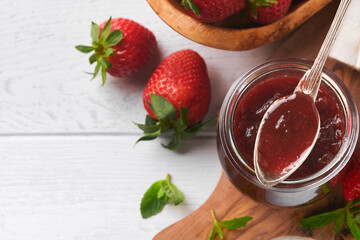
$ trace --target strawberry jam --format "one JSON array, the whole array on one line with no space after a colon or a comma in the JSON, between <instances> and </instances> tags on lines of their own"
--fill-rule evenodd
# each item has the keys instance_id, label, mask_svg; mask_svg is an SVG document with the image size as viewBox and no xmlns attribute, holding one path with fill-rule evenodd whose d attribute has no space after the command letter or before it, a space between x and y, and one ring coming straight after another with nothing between
<instances>
[{"instance_id":1,"label":"strawberry jam","mask_svg":"<svg viewBox=\"0 0 360 240\"><path fill-rule=\"evenodd\" d=\"M287 95L291 95L299 82L300 78L295 76L280 76L267 79L247 90L240 99L236 107L233 123L233 131L235 142L239 152L248 163L253 167L253 158L254 148L257 132L261 121L265 113L271 104L276 100ZM309 108L306 114L306 107L295 107L295 105L291 107L293 112L291 117L295 117L298 121L291 119L281 121L281 114L270 124L272 129L267 129L265 133L270 135L266 138L272 140L271 144L262 149L266 155L260 164L268 170L272 172L281 171L288 167L294 157L304 150L311 140L311 134L317 127L316 120L311 117L313 109ZM328 86L322 83L316 101L316 106L320 116L320 130L316 144L306 160L288 179L297 179L306 177L319 171L332 160L339 150L343 140L344 132L344 115L340 105L333 95ZM298 137L289 129L300 126L302 130L298 132ZM273 130L277 127L283 130L277 133ZM296 126L285 126L290 123ZM280 157L280 153L285 155Z\"/></svg>"}]
</instances>

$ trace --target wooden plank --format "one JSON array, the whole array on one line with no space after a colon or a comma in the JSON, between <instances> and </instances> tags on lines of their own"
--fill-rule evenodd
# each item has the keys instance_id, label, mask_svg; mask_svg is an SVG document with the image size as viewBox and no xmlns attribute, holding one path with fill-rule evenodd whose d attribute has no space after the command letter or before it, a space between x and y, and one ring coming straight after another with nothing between
<instances>
[{"instance_id":1,"label":"wooden plank","mask_svg":"<svg viewBox=\"0 0 360 240\"><path fill-rule=\"evenodd\" d=\"M138 239L150 239L162 228L194 211L207 197L215 186L220 174L214 139L201 139L185 141L181 152L174 153L161 147L159 141L142 143L133 148L136 136L109 137L93 136L67 136L63 137L0 137L0 239L13 240L35 239L40 240L75 240L84 239L89 240ZM151 183L164 178L168 172L173 175L172 181L185 193L186 201L177 207L169 203L159 215L145 220L141 218L139 207L142 196Z\"/></svg>"},{"instance_id":2,"label":"wooden plank","mask_svg":"<svg viewBox=\"0 0 360 240\"><path fill-rule=\"evenodd\" d=\"M23 1L19 4L9 0L3 0L0 12L0 21L7 24L0 24L1 41L7 44L0 45L1 56L0 62L0 134L37 133L65 133L69 132L82 133L119 133L138 132L132 121L144 122L145 114L142 104L142 93L148 79L157 65L164 57L177 50L188 48L198 51L206 60L212 85L213 95L208 118L216 115L224 95L233 81L251 67L265 60L273 51L277 43L251 51L235 53L208 48L193 42L181 36L164 23L152 10L144 0L128 1L123 0L115 2L110 0L98 1L76 1L66 0L58 2L41 0L35 2ZM158 41L158 51L149 64L139 73L124 79L109 78L107 83L103 88L99 78L89 83L90 76L84 73L94 71L88 63L87 56L76 51L74 46L80 44L90 44L90 28L91 20L99 23L109 18L109 16L130 18L144 25L154 32Z\"/></svg>"}]
</instances>

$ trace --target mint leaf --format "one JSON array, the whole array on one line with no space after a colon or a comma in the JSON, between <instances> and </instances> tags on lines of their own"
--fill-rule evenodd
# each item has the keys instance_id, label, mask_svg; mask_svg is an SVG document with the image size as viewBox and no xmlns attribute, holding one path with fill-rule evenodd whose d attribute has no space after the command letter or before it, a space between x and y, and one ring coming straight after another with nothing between
<instances>
[{"instance_id":1,"label":"mint leaf","mask_svg":"<svg viewBox=\"0 0 360 240\"><path fill-rule=\"evenodd\" d=\"M213 240L214 239L217 232L217 230L216 226L213 226L213 228L209 238L209 240Z\"/></svg>"},{"instance_id":2,"label":"mint leaf","mask_svg":"<svg viewBox=\"0 0 360 240\"><path fill-rule=\"evenodd\" d=\"M247 222L248 222L254 218L246 216L245 217L230 219L232 220L226 220L219 223L219 225L225 228L230 229L237 229L246 226Z\"/></svg>"},{"instance_id":3,"label":"mint leaf","mask_svg":"<svg viewBox=\"0 0 360 240\"><path fill-rule=\"evenodd\" d=\"M144 195L141 201L140 208L141 214L143 218L147 218L156 214L160 212L167 203L169 199L177 205L184 201L184 194L178 190L176 186L170 182L170 174L167 174L166 180L161 180L157 181L151 185Z\"/></svg>"},{"instance_id":4,"label":"mint leaf","mask_svg":"<svg viewBox=\"0 0 360 240\"><path fill-rule=\"evenodd\" d=\"M300 225L303 227L312 228L319 228L327 225L335 221L342 214L344 214L345 209L343 208L342 208L329 212L324 213L317 215L312 216L308 218L303 219L300 221Z\"/></svg>"},{"instance_id":5,"label":"mint leaf","mask_svg":"<svg viewBox=\"0 0 360 240\"><path fill-rule=\"evenodd\" d=\"M342 211L338 216L335 221L335 225L334 230L335 233L339 232L341 228L344 224L346 215L346 211Z\"/></svg>"},{"instance_id":6,"label":"mint leaf","mask_svg":"<svg viewBox=\"0 0 360 240\"><path fill-rule=\"evenodd\" d=\"M78 45L74 47L76 48L76 49L83 53L89 53L95 49L91 46Z\"/></svg>"},{"instance_id":7,"label":"mint leaf","mask_svg":"<svg viewBox=\"0 0 360 240\"><path fill-rule=\"evenodd\" d=\"M168 196L164 194L159 197L158 196L159 192L162 189L161 184L163 180L161 180L152 184L148 190L147 190L142 199L141 202L140 208L142 217L147 218L156 214L160 212L166 204L168 200Z\"/></svg>"},{"instance_id":8,"label":"mint leaf","mask_svg":"<svg viewBox=\"0 0 360 240\"><path fill-rule=\"evenodd\" d=\"M195 13L196 16L200 16L199 9L195 3L193 1L189 0L183 0L181 1L182 7L183 5L186 9L191 10Z\"/></svg>"},{"instance_id":9,"label":"mint leaf","mask_svg":"<svg viewBox=\"0 0 360 240\"><path fill-rule=\"evenodd\" d=\"M169 199L174 202L175 205L177 205L183 202L185 198L184 194L173 184L171 183L170 178L172 177L168 173L165 181L162 181L161 185L162 189Z\"/></svg>"},{"instance_id":10,"label":"mint leaf","mask_svg":"<svg viewBox=\"0 0 360 240\"><path fill-rule=\"evenodd\" d=\"M347 224L353 236L356 240L360 240L360 229L357 223L353 217L349 210L350 209L349 206L347 207L346 218Z\"/></svg>"},{"instance_id":11,"label":"mint leaf","mask_svg":"<svg viewBox=\"0 0 360 240\"><path fill-rule=\"evenodd\" d=\"M99 39L100 29L98 25L96 23L92 22L91 29L91 37L93 41L93 42L97 42Z\"/></svg>"},{"instance_id":12,"label":"mint leaf","mask_svg":"<svg viewBox=\"0 0 360 240\"><path fill-rule=\"evenodd\" d=\"M106 43L105 41L106 46L112 46L116 45L122 40L123 36L123 32L121 30L117 29L115 30L109 34L109 35L106 39Z\"/></svg>"},{"instance_id":13,"label":"mint leaf","mask_svg":"<svg viewBox=\"0 0 360 240\"><path fill-rule=\"evenodd\" d=\"M152 109L154 113L158 118L159 119L163 121L170 120L172 120L176 118L176 110L172 104L167 100L163 97L153 93L151 93L150 97L151 101L151 105L150 106Z\"/></svg>"}]
</instances>

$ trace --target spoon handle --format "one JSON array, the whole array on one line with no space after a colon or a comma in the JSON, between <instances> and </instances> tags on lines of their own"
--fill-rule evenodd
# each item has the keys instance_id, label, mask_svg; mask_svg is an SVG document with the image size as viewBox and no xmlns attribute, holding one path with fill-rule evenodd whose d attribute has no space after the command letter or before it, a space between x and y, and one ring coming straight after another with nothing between
<instances>
[{"instance_id":1,"label":"spoon handle","mask_svg":"<svg viewBox=\"0 0 360 240\"><path fill-rule=\"evenodd\" d=\"M318 54L311 69L306 72L303 78L304 82L303 82L302 86L297 86L302 88L301 90L305 93L310 95L315 101L321 81L322 71L328 56L338 33L346 11L351 1L352 0L341 0L337 11L333 21L324 41Z\"/></svg>"}]
</instances>

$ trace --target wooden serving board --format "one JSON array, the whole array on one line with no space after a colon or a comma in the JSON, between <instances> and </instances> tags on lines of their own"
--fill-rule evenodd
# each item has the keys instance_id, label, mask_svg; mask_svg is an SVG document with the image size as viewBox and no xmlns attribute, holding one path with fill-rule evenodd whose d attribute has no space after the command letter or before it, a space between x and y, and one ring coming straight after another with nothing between
<instances>
[{"instance_id":1,"label":"wooden serving board","mask_svg":"<svg viewBox=\"0 0 360 240\"><path fill-rule=\"evenodd\" d=\"M198 209L183 219L160 232L153 238L156 240L182 239L186 240L199 239L208 239L213 225L210 210L214 211L219 221L244 216L252 216L254 219L244 228L236 230L224 230L225 239L230 240L240 239L249 240L268 240L274 237L287 235L306 236L321 240L343 239L333 233L331 226L315 230L306 230L301 228L298 221L305 216L309 216L316 213L320 213L330 209L334 209L344 205L344 200L339 187L330 193L327 197L312 205L306 207L296 208L271 208L258 203L243 195L231 184L223 173L222 173L217 186L206 202ZM325 9L314 17L288 39L274 55L274 57L305 57L309 59L314 59L319 49L330 24L332 17L336 10L337 2L331 4ZM359 108L360 104L360 73L343 64L331 59L327 63L327 67L335 72L346 83L353 95Z\"/></svg>"}]
</instances>

